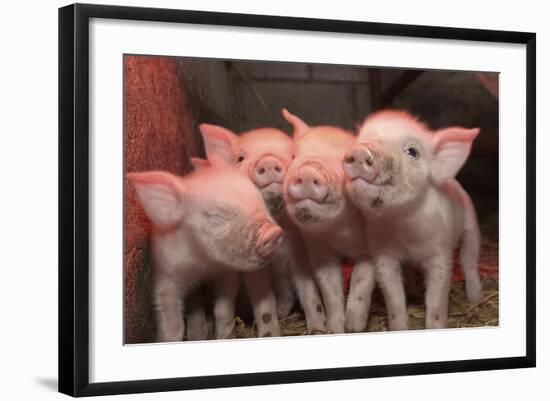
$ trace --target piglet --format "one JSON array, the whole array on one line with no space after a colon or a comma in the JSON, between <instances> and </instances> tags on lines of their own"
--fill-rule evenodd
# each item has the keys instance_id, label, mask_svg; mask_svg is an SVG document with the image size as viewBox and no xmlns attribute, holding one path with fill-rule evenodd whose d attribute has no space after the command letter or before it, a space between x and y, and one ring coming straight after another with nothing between
<instances>
[{"instance_id":1,"label":"piglet","mask_svg":"<svg viewBox=\"0 0 550 401\"><path fill-rule=\"evenodd\" d=\"M236 166L259 189L268 208L277 223L284 229L285 235L280 248L275 252L270 269L242 275L254 312L255 320L260 336L279 335L279 327L277 317L283 318L288 315L296 301L295 287L305 314L309 332L324 331L325 318L323 309L318 307L320 298L312 276L300 233L287 216L282 192L284 178L294 150L294 141L282 131L274 128L261 128L248 131L238 135L226 128L203 123L200 127L208 159L220 158ZM218 296L216 303L223 302L229 310L237 291L233 286L218 282L218 293L222 293L222 297ZM197 159L192 161L197 169L203 166L205 162ZM228 334L221 332L221 337Z\"/></svg>"},{"instance_id":2,"label":"piglet","mask_svg":"<svg viewBox=\"0 0 550 401\"><path fill-rule=\"evenodd\" d=\"M405 295L401 272L401 262L409 262L421 266L425 275L426 328L445 328L448 321L448 303L455 248L460 244L461 265L464 272L467 297L472 301L479 300L481 292L478 264L480 234L473 204L467 193L454 178L468 157L473 141L480 131L476 128L449 127L433 132L415 117L403 111L386 110L375 113L367 118L361 128L356 143L346 152L342 165L347 177L346 189L349 196L366 218L366 244L371 262L353 271L346 313L346 327L348 331L362 331L366 325L374 274L382 290L387 308L389 330L409 329Z\"/></svg>"},{"instance_id":3,"label":"piglet","mask_svg":"<svg viewBox=\"0 0 550 401\"><path fill-rule=\"evenodd\" d=\"M134 186L138 198L152 225L151 241L154 263L153 299L158 341L182 341L185 330L183 316L184 300L201 281L230 271L256 272L267 265L282 239L282 228L271 219L260 193L254 185L234 168L217 160L212 166L183 177L160 171L128 173L127 177Z\"/></svg>"},{"instance_id":4,"label":"piglet","mask_svg":"<svg viewBox=\"0 0 550 401\"><path fill-rule=\"evenodd\" d=\"M310 127L298 117L290 113L285 109L282 114L288 122L293 125L296 148L295 158L290 165L284 183L284 193L287 210L292 219L302 232L307 248L313 272L321 293L327 316L327 329L333 333L342 333L344 329L344 296L341 267L343 259L351 259L356 267L364 262L364 228L362 216L357 208L347 199L344 189L345 178L341 163L345 153L355 143L355 136L339 128L326 126Z\"/></svg>"}]
</instances>

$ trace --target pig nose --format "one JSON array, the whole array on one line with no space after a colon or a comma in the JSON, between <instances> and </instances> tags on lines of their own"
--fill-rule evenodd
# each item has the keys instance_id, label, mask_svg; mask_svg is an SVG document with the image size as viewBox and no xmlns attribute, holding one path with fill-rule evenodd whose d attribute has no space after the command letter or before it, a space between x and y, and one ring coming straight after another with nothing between
<instances>
[{"instance_id":1,"label":"pig nose","mask_svg":"<svg viewBox=\"0 0 550 401\"><path fill-rule=\"evenodd\" d=\"M252 177L255 183L258 187L262 188L269 185L273 183L282 183L284 178L285 173L285 169L283 164L280 160L275 157L271 156L266 156L258 160L258 161L254 167Z\"/></svg>"},{"instance_id":2,"label":"pig nose","mask_svg":"<svg viewBox=\"0 0 550 401\"><path fill-rule=\"evenodd\" d=\"M345 154L342 164L344 171L351 179L362 178L371 183L378 175L378 171L373 154L366 144L357 144Z\"/></svg>"},{"instance_id":3,"label":"pig nose","mask_svg":"<svg viewBox=\"0 0 550 401\"><path fill-rule=\"evenodd\" d=\"M298 201L306 199L310 199L317 202L322 202L328 193L328 188L327 181L323 175L315 168L309 165L304 165L298 169L289 184L288 191L290 195L294 200Z\"/></svg>"},{"instance_id":4,"label":"pig nose","mask_svg":"<svg viewBox=\"0 0 550 401\"><path fill-rule=\"evenodd\" d=\"M266 222L262 227L258 238L257 249L258 254L264 257L270 256L278 247L282 241L283 231L280 226L269 222Z\"/></svg>"}]
</instances>

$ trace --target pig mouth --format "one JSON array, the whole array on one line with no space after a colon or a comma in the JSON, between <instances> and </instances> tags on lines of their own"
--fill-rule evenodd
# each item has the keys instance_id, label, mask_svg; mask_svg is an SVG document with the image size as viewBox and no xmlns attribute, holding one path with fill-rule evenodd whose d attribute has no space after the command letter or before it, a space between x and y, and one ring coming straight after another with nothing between
<instances>
[{"instance_id":1,"label":"pig mouth","mask_svg":"<svg viewBox=\"0 0 550 401\"><path fill-rule=\"evenodd\" d=\"M354 194L357 199L364 199L363 203L367 201L371 209L380 210L385 204L385 196L386 188L390 187L390 184L384 182L380 183L375 183L369 182L362 178L357 178L352 181L352 186Z\"/></svg>"},{"instance_id":2,"label":"pig mouth","mask_svg":"<svg viewBox=\"0 0 550 401\"><path fill-rule=\"evenodd\" d=\"M321 221L322 210L326 204L317 202L317 201L309 199L302 199L292 205L292 213L297 220L302 223L316 223Z\"/></svg>"},{"instance_id":3,"label":"pig mouth","mask_svg":"<svg viewBox=\"0 0 550 401\"><path fill-rule=\"evenodd\" d=\"M358 185L365 185L368 187L382 187L389 186L393 185L393 176L388 176L388 177L381 180L374 181L370 181L362 177L356 177L352 179L352 183L361 183Z\"/></svg>"},{"instance_id":4,"label":"pig mouth","mask_svg":"<svg viewBox=\"0 0 550 401\"><path fill-rule=\"evenodd\" d=\"M266 267L272 260L273 252L263 253L258 252L258 247L257 245L261 236L262 228L266 223L270 223L269 220L261 220L251 225L246 227L241 230L238 236L241 240L237 241L233 244L235 252L246 261L248 268L244 269L246 271L254 271ZM241 248L236 244L245 242L248 246Z\"/></svg>"},{"instance_id":5,"label":"pig mouth","mask_svg":"<svg viewBox=\"0 0 550 401\"><path fill-rule=\"evenodd\" d=\"M283 183L274 181L261 186L259 186L259 189L263 191L267 190L275 192L282 192L282 184Z\"/></svg>"},{"instance_id":6,"label":"pig mouth","mask_svg":"<svg viewBox=\"0 0 550 401\"><path fill-rule=\"evenodd\" d=\"M301 222L302 223L314 223L320 221L319 217L313 214L312 213L310 208L308 207L300 207L295 210L294 214L297 220Z\"/></svg>"},{"instance_id":7,"label":"pig mouth","mask_svg":"<svg viewBox=\"0 0 550 401\"><path fill-rule=\"evenodd\" d=\"M283 194L268 193L264 195L264 200L270 212L275 213L273 212L278 212L283 209L284 203L284 199L282 195Z\"/></svg>"},{"instance_id":8,"label":"pig mouth","mask_svg":"<svg viewBox=\"0 0 550 401\"><path fill-rule=\"evenodd\" d=\"M318 206L316 207L322 206L327 204L326 199L327 201L327 196L325 196L322 200L318 201L313 199L308 198L302 199L294 203L294 207L297 208L308 208Z\"/></svg>"},{"instance_id":9,"label":"pig mouth","mask_svg":"<svg viewBox=\"0 0 550 401\"><path fill-rule=\"evenodd\" d=\"M369 198L374 196L378 196L383 190L383 186L372 183L368 181L363 178L356 178L351 181L351 187L356 197L361 198L365 196Z\"/></svg>"}]
</instances>

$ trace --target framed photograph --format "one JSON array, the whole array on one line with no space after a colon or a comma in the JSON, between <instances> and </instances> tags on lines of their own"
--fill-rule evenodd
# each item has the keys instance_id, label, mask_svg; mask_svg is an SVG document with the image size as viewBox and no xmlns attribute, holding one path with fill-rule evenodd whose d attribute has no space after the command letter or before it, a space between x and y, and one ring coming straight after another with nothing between
<instances>
[{"instance_id":1,"label":"framed photograph","mask_svg":"<svg viewBox=\"0 0 550 401\"><path fill-rule=\"evenodd\" d=\"M77 4L59 9L59 391L74 396L83 396L535 367L535 33L208 12Z\"/></svg>"}]
</instances>

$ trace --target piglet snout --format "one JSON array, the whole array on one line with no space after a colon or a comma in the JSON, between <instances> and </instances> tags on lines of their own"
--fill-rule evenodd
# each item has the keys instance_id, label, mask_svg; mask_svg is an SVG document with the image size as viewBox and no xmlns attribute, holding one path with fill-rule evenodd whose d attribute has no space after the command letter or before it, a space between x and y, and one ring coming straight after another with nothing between
<instances>
[{"instance_id":1,"label":"piglet snout","mask_svg":"<svg viewBox=\"0 0 550 401\"><path fill-rule=\"evenodd\" d=\"M283 164L280 160L273 156L265 156L258 160L254 167L252 176L253 180L258 187L262 188L269 185L273 183L282 183L284 178L285 172L285 168Z\"/></svg>"},{"instance_id":2,"label":"piglet snout","mask_svg":"<svg viewBox=\"0 0 550 401\"><path fill-rule=\"evenodd\" d=\"M369 182L373 182L376 178L378 176L379 170L372 151L367 144L357 144L348 151L345 155L342 164L344 171L348 177L352 179L361 178Z\"/></svg>"},{"instance_id":3,"label":"piglet snout","mask_svg":"<svg viewBox=\"0 0 550 401\"><path fill-rule=\"evenodd\" d=\"M283 235L283 231L280 226L277 225L270 222L266 222L261 226L259 230L259 234L257 244L257 250L258 254L264 257L270 256L277 248L281 243Z\"/></svg>"},{"instance_id":4,"label":"piglet snout","mask_svg":"<svg viewBox=\"0 0 550 401\"><path fill-rule=\"evenodd\" d=\"M328 194L328 184L326 179L317 169L310 165L303 165L297 169L294 175L290 180L288 191L289 195L296 201L308 199L318 202L322 202Z\"/></svg>"}]
</instances>

